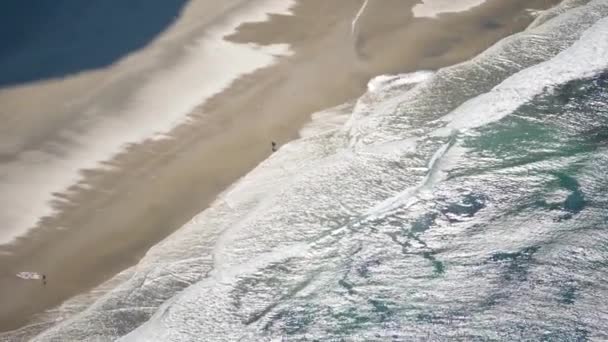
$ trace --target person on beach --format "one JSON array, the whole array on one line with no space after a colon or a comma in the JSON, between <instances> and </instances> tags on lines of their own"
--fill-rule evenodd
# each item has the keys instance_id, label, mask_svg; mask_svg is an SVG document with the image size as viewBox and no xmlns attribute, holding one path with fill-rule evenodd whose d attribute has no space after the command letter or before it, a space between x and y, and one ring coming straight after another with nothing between
<instances>
[{"instance_id":1,"label":"person on beach","mask_svg":"<svg viewBox=\"0 0 608 342\"><path fill-rule=\"evenodd\" d=\"M271 143L272 147L272 152L276 152L277 150L277 146L276 142L272 141Z\"/></svg>"},{"instance_id":2,"label":"person on beach","mask_svg":"<svg viewBox=\"0 0 608 342\"><path fill-rule=\"evenodd\" d=\"M43 285L46 285L47 284L46 275L44 274L43 273L42 278Z\"/></svg>"}]
</instances>

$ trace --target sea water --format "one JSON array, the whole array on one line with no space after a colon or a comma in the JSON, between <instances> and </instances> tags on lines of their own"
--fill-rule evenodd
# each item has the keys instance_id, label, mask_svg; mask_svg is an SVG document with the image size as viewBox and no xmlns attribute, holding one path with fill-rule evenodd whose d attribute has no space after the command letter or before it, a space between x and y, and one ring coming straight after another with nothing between
<instances>
[{"instance_id":1,"label":"sea water","mask_svg":"<svg viewBox=\"0 0 608 342\"><path fill-rule=\"evenodd\" d=\"M348 109L346 122L308 130L303 138L288 144L219 197L213 205L147 253L138 265L122 273L109 291L78 314L41 332L37 340L91 340L155 341L394 340L533 340L564 341L608 339L608 138L608 0L583 1L568 1L538 18L530 28L500 42L472 60L440 71L379 78L370 83L370 91L355 103L335 109L342 118Z\"/></svg>"}]
</instances>

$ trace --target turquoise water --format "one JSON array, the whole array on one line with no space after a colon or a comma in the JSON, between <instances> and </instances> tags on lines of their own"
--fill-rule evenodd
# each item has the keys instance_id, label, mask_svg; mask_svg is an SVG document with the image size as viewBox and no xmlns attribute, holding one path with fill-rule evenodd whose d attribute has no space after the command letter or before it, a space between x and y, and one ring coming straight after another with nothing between
<instances>
[{"instance_id":1,"label":"turquoise water","mask_svg":"<svg viewBox=\"0 0 608 342\"><path fill-rule=\"evenodd\" d=\"M519 339L572 341L585 340L591 336L604 336L605 322L598 318L606 314L605 298L596 298L607 293L603 280L608 274L608 172L608 73L568 83L539 95L502 120L458 136L456 144L465 151L447 173L446 180L435 186L432 198L368 223L349 238L359 241L336 272L337 284L327 281L327 288L311 295L288 299L290 303L266 320L265 329L275 335L292 334L303 341L315 336L332 336L338 340L346 336L365 339L404 340L420 338L478 340L514 340ZM296 266L288 272L298 272Z\"/></svg>"}]
</instances>

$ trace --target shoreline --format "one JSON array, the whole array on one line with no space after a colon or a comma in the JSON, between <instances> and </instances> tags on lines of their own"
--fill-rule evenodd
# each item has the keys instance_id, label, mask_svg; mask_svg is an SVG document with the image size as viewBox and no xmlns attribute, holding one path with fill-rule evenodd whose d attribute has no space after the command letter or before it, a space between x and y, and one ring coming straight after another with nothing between
<instances>
[{"instance_id":1,"label":"shoreline","mask_svg":"<svg viewBox=\"0 0 608 342\"><path fill-rule=\"evenodd\" d=\"M0 266L10 266L8 274L40 268L49 276L49 285L41 295L38 287L12 279L0 287L0 293L11 293L13 306L0 311L0 331L23 325L31 316L98 285L138 261L148 248L176 230L203 209L223 191L270 154L270 141L286 142L295 139L312 113L355 99L365 91L370 78L380 74L415 71L446 66L471 58L499 39L527 25L523 22L507 25L484 25L479 21L493 13L502 15L507 22L511 14L531 6L530 2L520 1L516 4L501 4L491 0L477 9L464 13L441 15L446 27L438 28L428 19L409 19L391 15L390 7L414 5L403 2L368 8L371 13L360 20L363 61L358 58L347 40L351 23L361 4L343 1L328 4L317 0L298 4L293 9L294 16L274 15L266 22L241 25L227 40L237 43L253 43L258 45L289 44L293 52L273 65L242 76L225 90L211 98L188 115L188 123L177 126L165 139L132 145L112 161L103 163L109 168L83 171L85 181L63 196L67 200L59 204L56 215L45 219L41 226L14 245L0 247ZM451 27L461 28L456 34L463 36L485 27L486 33L460 46L445 43L451 36L444 37L439 34ZM419 52L398 50L375 53L381 47L404 38L422 46ZM43 304L36 308L18 309L25 300L39 300ZM422 32L430 35L427 47L413 36ZM332 13L322 24L313 15ZM18 317L4 324L8 315ZM374 17L389 18L380 23ZM311 20L315 20L316 28L310 28ZM57 284L56 278L68 284ZM440 36L434 42L432 34Z\"/></svg>"},{"instance_id":2,"label":"shoreline","mask_svg":"<svg viewBox=\"0 0 608 342\"><path fill-rule=\"evenodd\" d=\"M273 64L277 57L288 55L287 46L247 47L224 41L222 37L235 31L242 21L265 21L267 10L271 13L288 13L290 2L279 4L272 0L264 0L258 8L232 0L232 5L200 9L216 9L217 18L211 18L209 28L206 24L183 28L180 22L146 49L128 56L105 72L84 73L72 79L51 81L0 90L0 99L4 112L16 111L26 116L8 121L4 128L4 136L0 141L0 172L5 180L0 185L0 193L27 192L19 198L7 200L0 195L0 204L11 210L0 211L0 219L5 225L0 240L0 245L11 244L27 233L28 228L38 225L41 218L56 215L52 202L61 202L63 197L55 195L69 193L71 185L86 182L80 171L104 168L104 161L111 160L125 152L125 146L144 143L149 140L162 139L170 132L188 120L188 115L202 102L220 93L241 76ZM69 98L67 107L49 98L42 102L49 108L41 109L39 104L32 110L26 102L32 94L42 94L67 87L67 94L59 94L59 98ZM35 117L45 110L61 112L61 114L50 113L49 118ZM194 75L206 75L204 80ZM228 15L231 20L221 19ZM68 84L76 82L74 88ZM14 135L11 130L21 132ZM21 208L31 207L26 211Z\"/></svg>"}]
</instances>

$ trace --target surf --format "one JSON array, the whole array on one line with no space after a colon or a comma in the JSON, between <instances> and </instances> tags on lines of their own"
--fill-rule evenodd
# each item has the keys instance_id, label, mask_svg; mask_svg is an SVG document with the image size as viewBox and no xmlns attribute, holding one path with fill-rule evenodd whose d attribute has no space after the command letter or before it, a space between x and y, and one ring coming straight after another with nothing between
<instances>
[{"instance_id":1,"label":"surf","mask_svg":"<svg viewBox=\"0 0 608 342\"><path fill-rule=\"evenodd\" d=\"M528 30L503 40L470 61L430 73L387 76L369 82L368 91L358 102L329 110L317 117L339 117L327 127L315 121L302 138L287 144L225 192L210 207L164 241L153 247L139 264L120 275L120 281L82 312L42 333L37 340L49 340L61 336L132 340L190 340L202 337L215 340L269 340L285 336L298 340L313 336L340 338L356 336L366 339L409 338L516 339L523 336L563 338L604 337L603 323L587 314L600 277L584 271L569 279L563 277L574 264L585 271L602 260L599 243L593 244L591 259L579 258L592 235L582 234L586 229L597 234L604 225L600 194L607 181L598 172L606 163L603 114L588 105L604 99L605 44L597 41L606 36L608 3L599 1L568 1L541 16ZM569 132L564 128L573 118L563 103L578 111L580 120L589 123ZM583 330L571 329L567 322L584 323ZM578 322L568 307L585 318ZM555 131L565 134L554 140L549 139ZM567 237L571 243L561 245L560 237Z\"/></svg>"}]
</instances>

